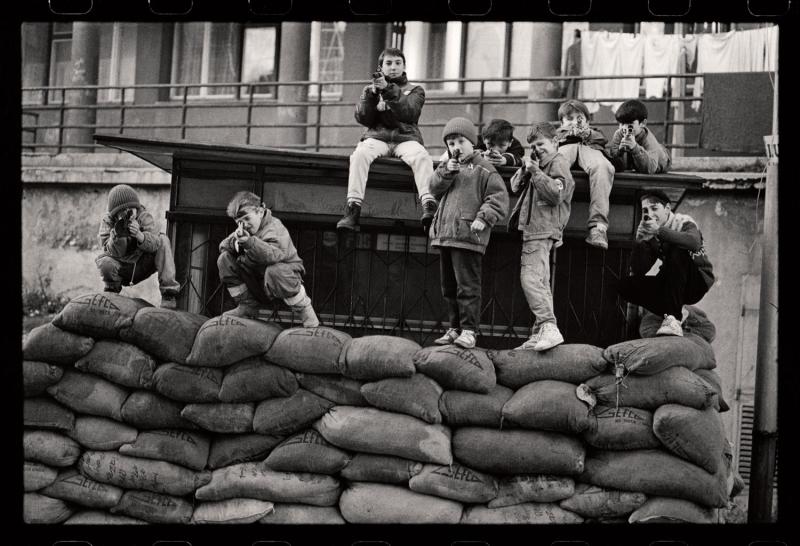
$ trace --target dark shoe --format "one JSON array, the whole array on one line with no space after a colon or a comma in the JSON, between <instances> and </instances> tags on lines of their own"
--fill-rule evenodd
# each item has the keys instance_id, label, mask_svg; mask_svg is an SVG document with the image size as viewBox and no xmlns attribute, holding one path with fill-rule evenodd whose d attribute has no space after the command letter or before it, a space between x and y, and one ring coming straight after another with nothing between
<instances>
[{"instance_id":1,"label":"dark shoe","mask_svg":"<svg viewBox=\"0 0 800 546\"><path fill-rule=\"evenodd\" d=\"M421 219L423 226L426 231L428 230L437 210L438 206L436 200L426 200L422 205L423 213Z\"/></svg>"},{"instance_id":2,"label":"dark shoe","mask_svg":"<svg viewBox=\"0 0 800 546\"><path fill-rule=\"evenodd\" d=\"M118 294L121 292L122 286L120 285L106 285L104 288L104 292L114 293Z\"/></svg>"},{"instance_id":3,"label":"dark shoe","mask_svg":"<svg viewBox=\"0 0 800 546\"><path fill-rule=\"evenodd\" d=\"M224 316L228 316L253 319L257 319L261 308L260 303L252 296L248 290L239 296L234 298L238 304L236 308L230 310L223 313Z\"/></svg>"},{"instance_id":4,"label":"dark shoe","mask_svg":"<svg viewBox=\"0 0 800 546\"><path fill-rule=\"evenodd\" d=\"M347 203L345 215L339 221L337 224L337 229L355 230L360 218L361 206L356 203Z\"/></svg>"},{"instance_id":5,"label":"dark shoe","mask_svg":"<svg viewBox=\"0 0 800 546\"><path fill-rule=\"evenodd\" d=\"M162 295L161 301L160 308L173 310L177 310L177 302L175 297L171 295L166 295Z\"/></svg>"}]
</instances>

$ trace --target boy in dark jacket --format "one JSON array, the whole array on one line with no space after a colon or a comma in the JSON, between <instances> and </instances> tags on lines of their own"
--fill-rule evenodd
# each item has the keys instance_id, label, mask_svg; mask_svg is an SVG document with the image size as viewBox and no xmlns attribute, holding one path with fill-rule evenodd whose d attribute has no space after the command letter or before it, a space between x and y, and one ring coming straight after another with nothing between
<instances>
[{"instance_id":1,"label":"boy in dark jacket","mask_svg":"<svg viewBox=\"0 0 800 546\"><path fill-rule=\"evenodd\" d=\"M571 166L577 165L588 174L590 196L588 226L589 232L586 238L588 244L604 249L608 248L607 232L610 195L615 169L604 153L607 140L600 131L590 127L588 109L581 101L570 99L559 106L558 115L562 125L558 134L559 151L569 162Z\"/></svg>"},{"instance_id":2,"label":"boy in dark jacket","mask_svg":"<svg viewBox=\"0 0 800 546\"><path fill-rule=\"evenodd\" d=\"M512 217L519 211L518 229L523 232L520 279L524 294L535 319L530 338L517 349L546 350L563 343L564 339L558 328L553 310L553 300L550 288L550 248L561 246L563 230L569 218L574 185L568 160L558 152L557 129L549 122L533 124L526 138L532 148L531 157L524 157L524 166L515 173L511 180L511 189L513 193L523 192L515 207Z\"/></svg>"},{"instance_id":3,"label":"boy in dark jacket","mask_svg":"<svg viewBox=\"0 0 800 546\"><path fill-rule=\"evenodd\" d=\"M509 204L509 197L502 179L495 169L474 147L477 140L477 132L473 123L465 118L458 117L449 120L443 131L443 139L449 151L450 160L440 162L430 181L431 192L441 202L430 229L431 245L439 248L442 293L449 306L450 329L434 342L442 345L453 343L465 348L475 347L480 317L482 259L494 225L506 217Z\"/></svg>"},{"instance_id":4,"label":"boy in dark jacket","mask_svg":"<svg viewBox=\"0 0 800 546\"><path fill-rule=\"evenodd\" d=\"M609 146L609 153L616 171L632 170L647 174L666 173L671 165L670 155L646 126L648 113L645 104L638 100L629 100L622 103L615 113L616 119L619 123L619 128L615 131Z\"/></svg>"},{"instance_id":5,"label":"boy in dark jacket","mask_svg":"<svg viewBox=\"0 0 800 546\"><path fill-rule=\"evenodd\" d=\"M227 207L227 214L237 222L238 228L219 244L220 255L217 262L221 281L238 304L236 308L223 314L247 318L257 318L261 302L274 298L282 299L294 311L298 312L304 327L315 327L320 324L302 283L302 276L305 272L302 260L299 256L288 232L280 220L272 216L271 211L263 204L258 196L250 192L242 191L234 195Z\"/></svg>"},{"instance_id":6,"label":"boy in dark jacket","mask_svg":"<svg viewBox=\"0 0 800 546\"><path fill-rule=\"evenodd\" d=\"M524 154L524 150L521 144L513 135L514 128L511 123L503 119L492 119L489 124L484 127L482 131L475 149L483 151L483 156L491 163L495 166L520 166L522 163L522 157Z\"/></svg>"},{"instance_id":7,"label":"boy in dark jacket","mask_svg":"<svg viewBox=\"0 0 800 546\"><path fill-rule=\"evenodd\" d=\"M670 200L662 190L650 190L641 196L642 204L642 219L637 229L636 242L631 257L631 275L620 280L619 291L622 298L664 318L656 335L683 335L680 321L675 317L682 317L683 304L696 304L714 284L713 268L704 248L702 235L695 221L687 215L673 213L670 209ZM657 259L662 261L658 274L651 276L645 276Z\"/></svg>"},{"instance_id":8,"label":"boy in dark jacket","mask_svg":"<svg viewBox=\"0 0 800 546\"><path fill-rule=\"evenodd\" d=\"M107 292L120 293L123 284L134 285L150 277L153 273L157 272L161 296L161 308L176 309L176 297L180 291L180 285L175 279L176 272L170 242L166 235L160 231L153 217L140 202L136 191L128 185L121 184L113 187L108 194L107 214L100 220L99 237L103 252L95 260Z\"/></svg>"},{"instance_id":9,"label":"boy in dark jacket","mask_svg":"<svg viewBox=\"0 0 800 546\"><path fill-rule=\"evenodd\" d=\"M425 101L425 93L423 87L409 82L405 72L405 58L401 50L387 47L378 58L380 70L373 74L373 82L363 89L356 107L355 120L366 128L359 143L350 158L346 214L337 224L337 229L354 230L358 224L371 162L383 155L394 155L410 166L413 172L423 212L421 221L427 230L436 210L436 202L429 190L428 183L433 170L432 159L424 147L422 136L417 124Z\"/></svg>"}]
</instances>

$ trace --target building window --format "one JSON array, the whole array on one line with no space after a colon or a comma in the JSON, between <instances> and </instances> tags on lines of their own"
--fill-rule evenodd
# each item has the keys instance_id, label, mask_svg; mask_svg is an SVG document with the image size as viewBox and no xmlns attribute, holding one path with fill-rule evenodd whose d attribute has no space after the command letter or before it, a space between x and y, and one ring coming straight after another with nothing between
<instances>
[{"instance_id":1,"label":"building window","mask_svg":"<svg viewBox=\"0 0 800 546\"><path fill-rule=\"evenodd\" d=\"M247 83L262 82L274 82L277 78L276 54L278 29L274 26L248 26L244 30L242 81ZM254 95L274 95L274 87L266 86L252 86ZM243 88L243 94L249 93L249 88Z\"/></svg>"},{"instance_id":2,"label":"building window","mask_svg":"<svg viewBox=\"0 0 800 546\"><path fill-rule=\"evenodd\" d=\"M53 87L61 87L70 85L71 81L70 69L71 63L72 31L72 23L53 23L51 42L51 49L49 79L49 85ZM48 96L48 102L61 102L62 98L62 91L51 91Z\"/></svg>"},{"instance_id":3,"label":"building window","mask_svg":"<svg viewBox=\"0 0 800 546\"><path fill-rule=\"evenodd\" d=\"M344 78L344 51L343 38L346 27L346 22L312 22L311 29L309 76L311 81L330 82L341 82ZM338 99L342 94L342 85L338 83L325 83L322 87L322 98ZM309 90L309 96L317 97L318 86L311 86Z\"/></svg>"},{"instance_id":4,"label":"building window","mask_svg":"<svg viewBox=\"0 0 800 546\"><path fill-rule=\"evenodd\" d=\"M135 75L137 28L135 23L115 23L111 24L102 24L100 35L98 78L99 85L108 85L114 87L129 86L135 84ZM120 102L122 97L122 90L118 88L101 88L98 93L98 102ZM125 103L133 102L135 89L126 89L125 94Z\"/></svg>"}]
</instances>

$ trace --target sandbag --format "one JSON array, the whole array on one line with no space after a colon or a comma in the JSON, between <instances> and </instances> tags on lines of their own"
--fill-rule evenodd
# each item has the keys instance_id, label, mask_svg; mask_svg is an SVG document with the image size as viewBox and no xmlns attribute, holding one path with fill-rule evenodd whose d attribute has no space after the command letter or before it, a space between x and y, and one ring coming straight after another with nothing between
<instances>
[{"instance_id":1,"label":"sandbag","mask_svg":"<svg viewBox=\"0 0 800 546\"><path fill-rule=\"evenodd\" d=\"M543 503L550 503L565 499L573 495L575 490L575 481L571 478L558 476L525 474L503 477L498 480L498 492L495 498L488 503L488 508L497 508L530 502Z\"/></svg>"},{"instance_id":2,"label":"sandbag","mask_svg":"<svg viewBox=\"0 0 800 546\"><path fill-rule=\"evenodd\" d=\"M224 402L258 402L268 398L292 396L298 389L298 383L293 373L281 367L270 364L260 357L251 357L236 363L226 370L218 395L219 399Z\"/></svg>"},{"instance_id":3,"label":"sandbag","mask_svg":"<svg viewBox=\"0 0 800 546\"><path fill-rule=\"evenodd\" d=\"M701 309L693 305L687 305L683 308L688 312L688 316L683 320L682 327L684 334L693 334L699 336L709 343L715 339L716 331L714 324L708 318L706 313ZM645 309L640 322L639 333L642 338L650 338L655 336L663 321L663 317L650 312Z\"/></svg>"},{"instance_id":4,"label":"sandbag","mask_svg":"<svg viewBox=\"0 0 800 546\"><path fill-rule=\"evenodd\" d=\"M122 408L122 415L123 421L141 430L173 428L198 429L197 425L183 418L181 414L184 405L153 392L145 391L135 391L130 394Z\"/></svg>"},{"instance_id":5,"label":"sandbag","mask_svg":"<svg viewBox=\"0 0 800 546\"><path fill-rule=\"evenodd\" d=\"M71 300L53 319L53 324L62 329L82 335L97 338L103 338L120 339L120 331L131 326L134 317L138 311L153 305L140 298L131 298L117 294L105 292L82 295Z\"/></svg>"},{"instance_id":6,"label":"sandbag","mask_svg":"<svg viewBox=\"0 0 800 546\"><path fill-rule=\"evenodd\" d=\"M79 458L78 469L84 475L95 480L127 489L140 489L160 493L179 496L191 493L199 487L209 482L211 477L209 472L195 472L181 466L166 462L128 456L113 452L87 451Z\"/></svg>"},{"instance_id":7,"label":"sandbag","mask_svg":"<svg viewBox=\"0 0 800 546\"><path fill-rule=\"evenodd\" d=\"M583 434L584 441L591 446L599 449L612 450L623 450L650 449L659 447L661 444L653 432L653 416L651 412L646 410L628 407L617 407L597 406L590 412L590 426Z\"/></svg>"},{"instance_id":8,"label":"sandbag","mask_svg":"<svg viewBox=\"0 0 800 546\"><path fill-rule=\"evenodd\" d=\"M242 463L213 471L211 481L197 490L194 497L198 500L221 500L233 498L251 498L276 502L284 502L308 504L318 506L332 506L337 503L340 493L340 485L339 480L331 476L303 473L293 473L275 472L258 463Z\"/></svg>"},{"instance_id":9,"label":"sandbag","mask_svg":"<svg viewBox=\"0 0 800 546\"><path fill-rule=\"evenodd\" d=\"M424 466L421 472L409 480L408 486L413 491L467 503L485 503L495 498L498 492L498 486L496 480L491 476L468 468L457 463L445 466L428 464Z\"/></svg>"},{"instance_id":10,"label":"sandbag","mask_svg":"<svg viewBox=\"0 0 800 546\"><path fill-rule=\"evenodd\" d=\"M350 461L340 472L341 477L351 481L380 482L384 483L407 484L409 480L420 473L424 467L423 463L393 456L356 453Z\"/></svg>"},{"instance_id":11,"label":"sandbag","mask_svg":"<svg viewBox=\"0 0 800 546\"><path fill-rule=\"evenodd\" d=\"M351 339L341 352L338 367L341 374L351 378L367 381L376 381L390 377L410 377L415 371L413 356L421 348L419 344L411 340L393 336L377 335L371 335Z\"/></svg>"},{"instance_id":12,"label":"sandbag","mask_svg":"<svg viewBox=\"0 0 800 546\"><path fill-rule=\"evenodd\" d=\"M458 390L486 394L497 384L494 364L484 349L465 349L455 345L424 347L415 353L413 360L416 370L434 379L445 390Z\"/></svg>"},{"instance_id":13,"label":"sandbag","mask_svg":"<svg viewBox=\"0 0 800 546\"><path fill-rule=\"evenodd\" d=\"M292 396L284 398L276 398L264 400L257 405L253 419L252 430L260 434L283 435L289 435L306 428L323 415L333 406L332 402L303 389L298 389Z\"/></svg>"},{"instance_id":14,"label":"sandbag","mask_svg":"<svg viewBox=\"0 0 800 546\"><path fill-rule=\"evenodd\" d=\"M22 369L24 393L24 397L30 397L37 396L44 393L46 388L58 382L61 378L63 374L63 369L59 366L40 361L24 360Z\"/></svg>"},{"instance_id":15,"label":"sandbag","mask_svg":"<svg viewBox=\"0 0 800 546\"><path fill-rule=\"evenodd\" d=\"M81 448L75 441L62 434L50 431L38 430L24 430L23 435L24 460L38 462L54 467L66 467L71 466L77 461L81 454Z\"/></svg>"},{"instance_id":16,"label":"sandbag","mask_svg":"<svg viewBox=\"0 0 800 546\"><path fill-rule=\"evenodd\" d=\"M608 347L603 351L603 356L610 364L611 369L616 366L622 366L626 372L639 375L653 375L672 367L679 366L693 371L699 369L712 369L716 367L716 362L713 349L710 344L698 336L663 336L641 339L635 339L615 344Z\"/></svg>"},{"instance_id":17,"label":"sandbag","mask_svg":"<svg viewBox=\"0 0 800 546\"><path fill-rule=\"evenodd\" d=\"M438 407L442 389L434 380L420 373L415 373L409 378L388 378L376 382L366 383L361 387L362 395L371 405L380 409L412 416L432 424L442 423L442 417Z\"/></svg>"},{"instance_id":18,"label":"sandbag","mask_svg":"<svg viewBox=\"0 0 800 546\"><path fill-rule=\"evenodd\" d=\"M320 474L334 474L338 472L348 464L350 457L347 453L337 448L328 442L315 429L309 429L292 436L276 446L264 462L265 466L275 471L288 472L304 472Z\"/></svg>"},{"instance_id":19,"label":"sandbag","mask_svg":"<svg viewBox=\"0 0 800 546\"><path fill-rule=\"evenodd\" d=\"M23 477L24 491L27 492L37 491L46 487L54 482L58 476L58 470L43 464L31 461L24 461L23 472Z\"/></svg>"},{"instance_id":20,"label":"sandbag","mask_svg":"<svg viewBox=\"0 0 800 546\"><path fill-rule=\"evenodd\" d=\"M119 449L121 445L135 441L139 432L136 429L128 425L109 419L101 417L78 415L73 429L68 432L68 436L85 448L102 451Z\"/></svg>"},{"instance_id":21,"label":"sandbag","mask_svg":"<svg viewBox=\"0 0 800 546\"><path fill-rule=\"evenodd\" d=\"M75 421L75 415L72 411L48 397L38 397L34 398L25 398L23 406L23 423L25 427L66 431L70 430L74 427Z\"/></svg>"},{"instance_id":22,"label":"sandbag","mask_svg":"<svg viewBox=\"0 0 800 546\"><path fill-rule=\"evenodd\" d=\"M57 400L75 412L111 418L118 421L122 420L121 409L129 394L127 390L113 383L92 375L67 369L62 378L58 383L47 388L47 392Z\"/></svg>"},{"instance_id":23,"label":"sandbag","mask_svg":"<svg viewBox=\"0 0 800 546\"><path fill-rule=\"evenodd\" d=\"M337 506L321 507L289 503L276 503L273 511L262 518L258 523L267 524L292 525L309 524L313 525L322 524L346 524L346 522L342 517Z\"/></svg>"},{"instance_id":24,"label":"sandbag","mask_svg":"<svg viewBox=\"0 0 800 546\"><path fill-rule=\"evenodd\" d=\"M194 524L246 524L253 523L258 521L273 511L273 503L255 499L238 498L219 501L202 502L196 505L190 522Z\"/></svg>"},{"instance_id":25,"label":"sandbag","mask_svg":"<svg viewBox=\"0 0 800 546\"><path fill-rule=\"evenodd\" d=\"M699 370L695 370L695 374L705 380L712 388L717 395L717 404L716 406L719 412L725 412L730 410L730 407L724 397L721 378L717 372L713 370L697 369Z\"/></svg>"},{"instance_id":26,"label":"sandbag","mask_svg":"<svg viewBox=\"0 0 800 546\"><path fill-rule=\"evenodd\" d=\"M547 351L519 350L490 351L489 355L493 361L496 371L498 383L515 390L534 381L555 380L570 383L580 383L606 370L609 363L603 358L603 350L598 347L582 344L561 344Z\"/></svg>"},{"instance_id":27,"label":"sandbag","mask_svg":"<svg viewBox=\"0 0 800 546\"><path fill-rule=\"evenodd\" d=\"M589 411L586 405L575 395L575 385L561 381L543 380L531 383L519 389L503 407L502 414L505 420L524 428L580 434L590 427Z\"/></svg>"},{"instance_id":28,"label":"sandbag","mask_svg":"<svg viewBox=\"0 0 800 546\"><path fill-rule=\"evenodd\" d=\"M186 364L193 366L214 367L224 367L249 357L262 355L267 352L278 335L281 331L281 327L274 323L225 315L220 315L205 322L198 331L190 353L186 359Z\"/></svg>"},{"instance_id":29,"label":"sandbag","mask_svg":"<svg viewBox=\"0 0 800 546\"><path fill-rule=\"evenodd\" d=\"M615 376L611 374L603 374L586 381L585 385L591 390L599 405L616 407L617 405L640 408L653 411L662 405L672 403L702 409L710 406L717 395L709 384L687 368L673 367L654 375L648 376L629 375L624 378L622 387L617 387Z\"/></svg>"},{"instance_id":30,"label":"sandbag","mask_svg":"<svg viewBox=\"0 0 800 546\"><path fill-rule=\"evenodd\" d=\"M111 340L98 340L88 354L75 362L75 369L101 377L119 385L132 388L150 388L153 380L153 374L156 368L156 362L151 356L138 347L121 341Z\"/></svg>"},{"instance_id":31,"label":"sandbag","mask_svg":"<svg viewBox=\"0 0 800 546\"><path fill-rule=\"evenodd\" d=\"M170 399L190 403L208 403L219 402L218 396L222 383L224 374L223 370L206 367L195 367L170 363L166 363L156 368L153 378L153 387L157 392Z\"/></svg>"},{"instance_id":32,"label":"sandbag","mask_svg":"<svg viewBox=\"0 0 800 546\"><path fill-rule=\"evenodd\" d=\"M428 463L449 464L453 462L449 430L441 425L431 425L411 416L387 412L372 408L363 408L348 406L335 406L313 425L329 442L343 449L368 453L391 455Z\"/></svg>"},{"instance_id":33,"label":"sandbag","mask_svg":"<svg viewBox=\"0 0 800 546\"><path fill-rule=\"evenodd\" d=\"M642 493L606 489L588 484L581 483L576 486L574 495L560 502L560 506L565 509L578 514L586 518L613 518L626 516L641 506L648 498Z\"/></svg>"},{"instance_id":34,"label":"sandbag","mask_svg":"<svg viewBox=\"0 0 800 546\"><path fill-rule=\"evenodd\" d=\"M364 398L361 392L361 387L364 383L360 381L338 375L320 375L297 373L296 376L298 382L301 387L332 402L336 405L365 406L370 405Z\"/></svg>"},{"instance_id":35,"label":"sandbag","mask_svg":"<svg viewBox=\"0 0 800 546\"><path fill-rule=\"evenodd\" d=\"M95 342L91 337L81 335L61 329L51 322L34 328L23 338L23 360L40 361L52 364L71 365L77 360L87 354L92 348Z\"/></svg>"},{"instance_id":36,"label":"sandbag","mask_svg":"<svg viewBox=\"0 0 800 546\"><path fill-rule=\"evenodd\" d=\"M454 390L444 391L439 400L439 407L444 422L452 427L459 426L476 426L502 429L504 425L502 411L503 407L514 394L513 389L500 385L496 385L486 394Z\"/></svg>"},{"instance_id":37,"label":"sandbag","mask_svg":"<svg viewBox=\"0 0 800 546\"><path fill-rule=\"evenodd\" d=\"M56 524L64 521L70 517L74 512L73 508L63 501L59 499L52 498L38 493L24 493L23 500L23 521L28 524Z\"/></svg>"},{"instance_id":38,"label":"sandbag","mask_svg":"<svg viewBox=\"0 0 800 546\"><path fill-rule=\"evenodd\" d=\"M137 346L152 355L161 362L174 362L180 364L185 364L199 330L204 323L209 319L205 316L184 311L152 307L142 309L135 315L131 326L120 331L121 339Z\"/></svg>"},{"instance_id":39,"label":"sandbag","mask_svg":"<svg viewBox=\"0 0 800 546\"><path fill-rule=\"evenodd\" d=\"M110 509L111 514L121 514L151 523L160 524L186 524L190 522L193 512L193 507L191 502L181 497L156 493L150 491L132 490L124 493L118 505Z\"/></svg>"},{"instance_id":40,"label":"sandbag","mask_svg":"<svg viewBox=\"0 0 800 546\"><path fill-rule=\"evenodd\" d=\"M701 506L688 500L664 497L651 497L628 517L628 523L684 523L697 524L720 523L717 509Z\"/></svg>"},{"instance_id":41,"label":"sandbag","mask_svg":"<svg viewBox=\"0 0 800 546\"><path fill-rule=\"evenodd\" d=\"M712 475L699 467L661 450L636 450L634 451L593 451L586 459L584 471L580 478L584 482L606 488L641 492L649 496L664 496L687 499L707 507L725 507L727 502L726 481L724 474Z\"/></svg>"},{"instance_id":42,"label":"sandbag","mask_svg":"<svg viewBox=\"0 0 800 546\"><path fill-rule=\"evenodd\" d=\"M257 460L262 460L270 453L272 449L284 439L282 436L257 434L237 434L233 435L215 435L211 443L207 466L211 469L217 469L235 464Z\"/></svg>"},{"instance_id":43,"label":"sandbag","mask_svg":"<svg viewBox=\"0 0 800 546\"><path fill-rule=\"evenodd\" d=\"M61 472L55 482L41 491L42 494L86 507L97 508L109 508L117 505L123 494L123 489L112 485L101 483L81 475L77 470L71 468Z\"/></svg>"},{"instance_id":44,"label":"sandbag","mask_svg":"<svg viewBox=\"0 0 800 546\"><path fill-rule=\"evenodd\" d=\"M460 522L463 506L458 502L412 491L404 487L394 485L365 483L354 483L342 492L339 502L339 508L343 518L349 523L380 524L453 524Z\"/></svg>"},{"instance_id":45,"label":"sandbag","mask_svg":"<svg viewBox=\"0 0 800 546\"><path fill-rule=\"evenodd\" d=\"M568 476L579 474L583 471L585 452L582 443L577 439L560 433L529 430L497 430L474 427L457 428L453 433L453 455L459 462L479 470L495 474L551 474Z\"/></svg>"},{"instance_id":46,"label":"sandbag","mask_svg":"<svg viewBox=\"0 0 800 546\"><path fill-rule=\"evenodd\" d=\"M134 440L119 447L119 452L124 455L143 458L161 460L173 463L195 470L201 470L205 468L208 458L210 442L206 435L198 432L185 431L174 429L143 431Z\"/></svg>"},{"instance_id":47,"label":"sandbag","mask_svg":"<svg viewBox=\"0 0 800 546\"><path fill-rule=\"evenodd\" d=\"M83 510L75 513L70 518L63 522L64 525L145 525L149 523L142 520L120 515L115 515L105 511L93 510Z\"/></svg>"},{"instance_id":48,"label":"sandbag","mask_svg":"<svg viewBox=\"0 0 800 546\"><path fill-rule=\"evenodd\" d=\"M713 474L719 470L725 447L726 439L724 425L718 412L712 407L702 411L687 407L674 404L666 404L656 410L653 417L653 430L656 436L666 448L674 454L700 467Z\"/></svg>"},{"instance_id":49,"label":"sandbag","mask_svg":"<svg viewBox=\"0 0 800 546\"><path fill-rule=\"evenodd\" d=\"M181 413L182 417L208 431L225 434L246 433L253 431L254 409L254 403L194 403L185 405Z\"/></svg>"},{"instance_id":50,"label":"sandbag","mask_svg":"<svg viewBox=\"0 0 800 546\"><path fill-rule=\"evenodd\" d=\"M524 503L511 506L492 508L481 506L472 506L466 508L460 523L467 524L568 524L583 523L583 518L576 514L563 509L556 504L540 503Z\"/></svg>"},{"instance_id":51,"label":"sandbag","mask_svg":"<svg viewBox=\"0 0 800 546\"><path fill-rule=\"evenodd\" d=\"M265 356L268 361L293 371L298 372L318 374L339 374L338 364L342 349L351 341L351 336L344 332L325 327L308 328L304 327L297 327L282 331L277 337Z\"/></svg>"}]
</instances>

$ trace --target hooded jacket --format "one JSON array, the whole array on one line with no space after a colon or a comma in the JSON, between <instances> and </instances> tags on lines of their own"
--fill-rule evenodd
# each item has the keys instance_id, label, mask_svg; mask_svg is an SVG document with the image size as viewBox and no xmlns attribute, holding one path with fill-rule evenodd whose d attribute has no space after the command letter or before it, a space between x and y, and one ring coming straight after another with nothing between
<instances>
[{"instance_id":1,"label":"hooded jacket","mask_svg":"<svg viewBox=\"0 0 800 546\"><path fill-rule=\"evenodd\" d=\"M372 138L389 143L399 143L414 140L424 145L421 133L417 125L425 99L425 92L421 86L409 83L405 73L401 77L394 80L387 80L388 86L378 94L372 92L372 84L365 86L356 105L355 116L356 121L367 128L362 135L361 140ZM383 96L386 108L382 111L378 110L379 96Z\"/></svg>"},{"instance_id":2,"label":"hooded jacket","mask_svg":"<svg viewBox=\"0 0 800 546\"><path fill-rule=\"evenodd\" d=\"M638 146L629 152L620 150L619 145L622 139L622 130L618 129L614 134L609 145L609 154L616 171L633 170L637 172L648 174L666 173L672 164L670 155L648 128L644 127L642 132L634 138Z\"/></svg>"},{"instance_id":3,"label":"hooded jacket","mask_svg":"<svg viewBox=\"0 0 800 546\"><path fill-rule=\"evenodd\" d=\"M300 272L304 273L303 263L296 250L288 231L279 219L273 217L271 210L267 209L256 233L251 235L245 243L239 246L238 253L235 244L235 231L223 240L219 246L220 253L226 251L238 256L244 265L254 268L263 268L278 263L298 264Z\"/></svg>"},{"instance_id":4,"label":"hooded jacket","mask_svg":"<svg viewBox=\"0 0 800 546\"><path fill-rule=\"evenodd\" d=\"M149 213L143 205L139 205L136 219L144 236L144 240L140 243L131 235L117 236L114 229L115 219L108 214L102 216L98 235L103 252L97 258L109 256L126 263L135 263L143 253L154 253L160 248L159 232L158 227L151 213Z\"/></svg>"},{"instance_id":5,"label":"hooded jacket","mask_svg":"<svg viewBox=\"0 0 800 546\"><path fill-rule=\"evenodd\" d=\"M557 138L560 147L569 144L582 144L607 154L608 152L606 149L607 139L601 131L590 127L586 128L585 132L579 134L573 129L562 127L558 129Z\"/></svg>"}]
</instances>

